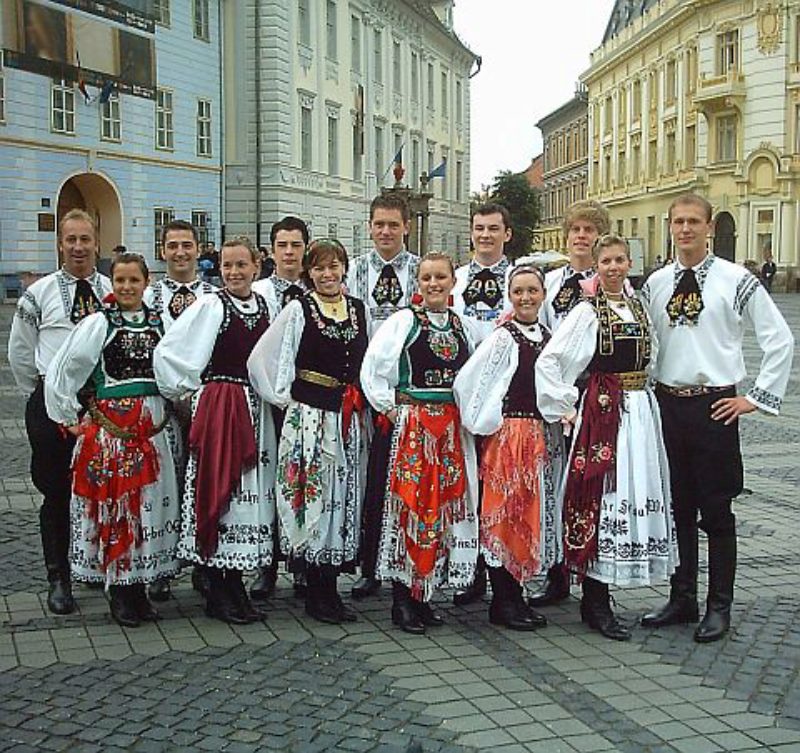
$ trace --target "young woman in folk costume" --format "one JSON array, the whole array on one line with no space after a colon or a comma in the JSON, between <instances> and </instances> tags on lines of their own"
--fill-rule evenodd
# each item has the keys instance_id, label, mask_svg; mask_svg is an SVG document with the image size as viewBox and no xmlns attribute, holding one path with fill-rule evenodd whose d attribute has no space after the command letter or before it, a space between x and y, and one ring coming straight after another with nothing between
<instances>
[{"instance_id":1,"label":"young woman in folk costume","mask_svg":"<svg viewBox=\"0 0 800 753\"><path fill-rule=\"evenodd\" d=\"M488 565L493 594L489 614L491 622L516 630L532 630L546 625L546 619L531 609L523 599L523 585L545 571L561 557L561 525L556 496L563 450L560 428L546 425L537 409L533 367L549 338L549 332L536 320L545 294L543 273L533 265L514 267L508 277L508 292L514 315L499 326L485 339L455 379L454 390L464 426L474 435L483 435L480 470L483 486L480 532L481 551Z\"/></svg>"},{"instance_id":2,"label":"young woman in folk costume","mask_svg":"<svg viewBox=\"0 0 800 753\"><path fill-rule=\"evenodd\" d=\"M225 241L220 252L223 289L198 299L171 327L156 351L154 362L157 381L162 393L174 400L191 394L192 416L189 434L189 457L186 472L179 551L181 558L203 566L208 577L206 614L232 624L244 624L264 617L251 603L242 582L242 572L271 563L273 555L272 539L275 514L275 432L271 414L249 383L246 362L254 345L270 324L266 301L250 289L259 272L258 254L245 236Z\"/></svg>"},{"instance_id":3,"label":"young woman in folk costume","mask_svg":"<svg viewBox=\"0 0 800 753\"><path fill-rule=\"evenodd\" d=\"M342 282L348 266L347 252L337 240L320 239L310 244L303 260L303 276L311 292L287 304L255 348L248 362L250 378L262 398L286 410L278 448L277 502L281 525L281 547L287 555L304 558L307 566L306 613L324 623L354 622L357 615L345 606L337 590L338 575L343 570L353 571L357 558L366 462L366 441L361 412L365 404L358 384L360 367L369 340L364 303L342 292Z\"/></svg>"},{"instance_id":4,"label":"young woman in folk costume","mask_svg":"<svg viewBox=\"0 0 800 753\"><path fill-rule=\"evenodd\" d=\"M444 584L463 589L472 582L477 556L477 466L473 440L462 427L452 388L457 373L470 356L472 340L459 317L447 306L455 278L452 262L445 254L430 253L420 261L418 275L421 302L390 316L371 339L361 374L363 388L372 407L394 425L378 565L379 577L393 581L393 622L408 633L420 633L443 622L428 604L436 588Z\"/></svg>"},{"instance_id":5,"label":"young woman in folk costume","mask_svg":"<svg viewBox=\"0 0 800 753\"><path fill-rule=\"evenodd\" d=\"M626 241L614 234L597 239L593 253L597 275L583 286L585 299L576 305L547 344L536 365L538 407L547 421L574 424L574 435L563 486L563 513L565 564L582 579L581 619L610 639L627 640L631 633L614 615L609 604L609 584L620 586L648 585L668 579L677 564L676 536L672 516L668 467L657 401L647 382L647 373L656 345L646 312L625 282L632 263ZM589 372L588 384L579 406L575 381L584 370Z\"/></svg>"},{"instance_id":6,"label":"young woman in folk costume","mask_svg":"<svg viewBox=\"0 0 800 753\"><path fill-rule=\"evenodd\" d=\"M122 626L137 627L142 622L159 618L147 597L145 584L173 576L179 568L176 553L179 523L179 498L176 474L177 431L166 402L159 394L153 372L153 352L163 333L160 316L141 303L149 275L144 259L136 253L122 253L111 264L113 295L100 312L88 316L75 328L56 355L47 372L45 394L48 415L78 437L73 457L70 564L76 580L107 584L112 617Z\"/></svg>"}]
</instances>

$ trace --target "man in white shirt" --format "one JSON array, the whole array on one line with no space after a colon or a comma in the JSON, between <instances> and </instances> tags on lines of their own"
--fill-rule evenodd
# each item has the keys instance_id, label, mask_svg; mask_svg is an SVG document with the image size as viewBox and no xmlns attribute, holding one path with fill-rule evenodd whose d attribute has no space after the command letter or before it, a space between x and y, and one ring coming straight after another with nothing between
<instances>
[{"instance_id":1,"label":"man in white shirt","mask_svg":"<svg viewBox=\"0 0 800 753\"><path fill-rule=\"evenodd\" d=\"M48 608L55 614L70 614L75 608L71 587L69 559L70 529L69 509L72 483L71 460L76 438L48 418L45 407L43 387L45 374L54 355L80 320L100 309L102 299L111 289L110 281L95 270L98 248L96 227L93 219L85 211L75 209L65 214L58 226L58 248L62 263L61 269L33 283L20 298L9 336L8 358L17 386L28 398L25 415L26 429L31 447L31 479L43 497L40 513L40 528L44 558L49 581Z\"/></svg>"},{"instance_id":2,"label":"man in white shirt","mask_svg":"<svg viewBox=\"0 0 800 753\"><path fill-rule=\"evenodd\" d=\"M199 249L197 232L193 225L183 220L172 220L162 229L161 238L163 253L167 266L166 275L160 280L151 284L145 292L144 303L160 313L165 330L199 297L216 289L213 285L199 278L197 264Z\"/></svg>"},{"instance_id":3,"label":"man in white shirt","mask_svg":"<svg viewBox=\"0 0 800 753\"><path fill-rule=\"evenodd\" d=\"M282 309L291 301L304 295L309 290L301 278L303 258L310 239L308 228L305 222L298 217L287 216L272 225L270 236L272 255L275 264L274 273L253 283L252 289L266 299L270 321L274 321ZM250 587L250 596L258 601L270 599L275 591L278 572L278 557L270 565L259 568L254 581ZM294 591L296 596L304 596L306 591L305 572L305 560L301 557L290 559L288 566L294 577ZM276 435L280 437L284 412L273 406L273 416L276 428ZM275 553L281 551L276 529Z\"/></svg>"},{"instance_id":4,"label":"man in white shirt","mask_svg":"<svg viewBox=\"0 0 800 753\"><path fill-rule=\"evenodd\" d=\"M391 194L383 194L374 198L370 206L370 233L374 249L354 260L347 276L348 293L364 301L367 309L370 338L388 317L400 309L409 305L417 288L417 272L420 260L405 249L404 241L410 230L410 209L404 198ZM377 593L381 583L376 577L376 569L391 435L390 427L376 425L369 455L367 480L363 508L361 548L361 578L353 585L352 598L362 599Z\"/></svg>"},{"instance_id":5,"label":"man in white shirt","mask_svg":"<svg viewBox=\"0 0 800 753\"><path fill-rule=\"evenodd\" d=\"M570 261L567 265L551 271L545 276L545 299L540 309L539 320L552 334L556 331L567 315L581 298L582 292L580 282L592 278L595 274L592 255L592 249L597 238L608 233L610 228L609 211L600 203L589 199L573 203L566 209L562 224ZM559 603L570 596L569 572L559 563L550 568L541 590L529 598L528 603L534 609Z\"/></svg>"},{"instance_id":6,"label":"man in white shirt","mask_svg":"<svg viewBox=\"0 0 800 753\"><path fill-rule=\"evenodd\" d=\"M707 249L707 238L712 230L712 207L706 199L693 193L678 196L669 207L670 230L677 255L675 263L651 274L641 291L655 330L658 350L653 370L670 467L673 507L678 539L680 564L671 579L670 601L659 611L643 616L643 625L653 627L697 622L698 527L707 534L709 570L706 612L693 636L698 643L720 640L729 630L737 555L735 517L731 509L733 498L742 492L743 474L738 425L739 416L758 410L777 416L789 380L794 344L790 329L764 287L745 268L714 256ZM738 395L736 386L746 377L742 343L745 323L752 324L763 358L754 385L745 395Z\"/></svg>"},{"instance_id":7,"label":"man in white shirt","mask_svg":"<svg viewBox=\"0 0 800 753\"><path fill-rule=\"evenodd\" d=\"M212 284L200 279L198 272L199 241L196 228L189 222L175 219L164 225L161 234L162 251L167 267L166 275L161 279L150 284L144 295L144 304L159 312L166 332L181 314L201 296L217 289ZM149 597L156 601L166 601L170 595L170 581L166 579L158 579L149 586ZM178 415L185 435L188 433L188 415L179 411ZM201 576L197 573L195 581Z\"/></svg>"},{"instance_id":8,"label":"man in white shirt","mask_svg":"<svg viewBox=\"0 0 800 753\"><path fill-rule=\"evenodd\" d=\"M511 240L512 234L511 218L507 208L494 202L477 207L473 212L471 219L471 239L474 252L472 260L456 270L456 281L453 291L453 309L465 320L475 340L476 346L492 332L502 314L510 308L507 293L507 280L510 263L504 252L506 243Z\"/></svg>"},{"instance_id":9,"label":"man in white shirt","mask_svg":"<svg viewBox=\"0 0 800 753\"><path fill-rule=\"evenodd\" d=\"M272 255L275 265L274 273L267 277L256 281L252 286L254 291L265 297L272 322L280 312L290 301L303 296L307 291L307 287L301 278L303 257L309 242L309 233L306 223L298 217L287 216L272 225L270 234Z\"/></svg>"}]
</instances>

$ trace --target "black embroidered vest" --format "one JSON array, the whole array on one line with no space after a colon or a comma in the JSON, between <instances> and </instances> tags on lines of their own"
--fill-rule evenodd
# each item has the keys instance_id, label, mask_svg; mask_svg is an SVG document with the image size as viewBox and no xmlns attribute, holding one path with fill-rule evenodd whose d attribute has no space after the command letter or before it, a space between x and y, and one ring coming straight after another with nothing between
<instances>
[{"instance_id":1,"label":"black embroidered vest","mask_svg":"<svg viewBox=\"0 0 800 753\"><path fill-rule=\"evenodd\" d=\"M542 418L537 406L534 369L536 361L550 337L545 333L542 342L533 342L528 338L511 322L506 322L502 326L507 329L514 339L518 348L518 365L510 384L506 395L503 400L502 413L504 417L533 418L538 419Z\"/></svg>"}]
</instances>

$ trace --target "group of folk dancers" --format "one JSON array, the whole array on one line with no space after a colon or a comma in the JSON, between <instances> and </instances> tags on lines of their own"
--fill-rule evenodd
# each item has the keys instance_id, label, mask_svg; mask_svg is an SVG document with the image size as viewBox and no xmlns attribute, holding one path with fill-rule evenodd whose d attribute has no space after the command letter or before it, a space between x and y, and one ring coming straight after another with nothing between
<instances>
[{"instance_id":1,"label":"group of folk dancers","mask_svg":"<svg viewBox=\"0 0 800 753\"><path fill-rule=\"evenodd\" d=\"M259 257L248 238L228 239L221 248L222 290L196 278L197 234L190 224L173 220L161 235L168 276L151 286L143 257L125 253L114 258L110 282L94 270L98 236L91 217L75 209L58 225L62 269L34 283L21 298L9 341L9 360L20 388L30 395L26 412L34 483L43 495L41 528L51 611L64 615L75 608L70 579L107 586L113 619L130 628L159 617L151 600L169 598L169 580L190 563L208 615L237 625L260 620L284 558L311 617L334 624L358 619L336 588L339 573L362 570L351 596L366 599L391 581L393 622L407 633L421 633L443 622L430 603L438 588L453 587L458 605L481 598L491 581L490 621L514 630L534 630L547 624L537 609L568 597L571 578L582 585L581 618L611 639L626 640L631 633L610 608L609 586L651 585L671 579L670 601L641 621L650 626L698 622L698 527L708 535L709 575L705 615L694 633L698 642L716 641L729 630L736 561L736 533L731 503L743 488L737 417L756 409L777 415L792 365L793 336L770 297L750 272L707 252L713 210L703 197L686 193L668 207L677 262L653 273L637 296L626 279L632 263L625 239L609 233L609 213L594 201L570 206L563 222L570 263L546 275L525 261L512 265L503 253L512 231L508 211L495 203L477 208L470 219L474 259L458 270L442 252L417 258L402 246L411 218L402 198L378 196L369 207L373 250L352 261L336 239L310 240L304 222L290 216L272 226L275 274L259 282ZM745 323L752 325L764 355L758 376L746 396L735 391L745 375L742 342ZM525 587L546 573L544 591L526 600ZM242 576L254 570L257 578L248 592Z\"/></svg>"}]
</instances>

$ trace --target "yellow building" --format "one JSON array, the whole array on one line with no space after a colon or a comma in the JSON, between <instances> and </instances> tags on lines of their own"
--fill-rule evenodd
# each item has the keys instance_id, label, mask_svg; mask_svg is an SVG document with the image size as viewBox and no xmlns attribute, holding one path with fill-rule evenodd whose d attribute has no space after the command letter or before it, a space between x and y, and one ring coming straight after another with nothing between
<instances>
[{"instance_id":1,"label":"yellow building","mask_svg":"<svg viewBox=\"0 0 800 753\"><path fill-rule=\"evenodd\" d=\"M800 0L617 0L601 46L592 54L590 68L582 77L589 94L589 196L603 201L612 213L612 228L626 236L643 238L647 263L671 254L666 210L672 198L689 189L705 195L714 205L715 234L711 244L716 254L739 262L762 261L764 249L771 249L781 272L780 278L794 287L800 235Z\"/></svg>"},{"instance_id":2,"label":"yellow building","mask_svg":"<svg viewBox=\"0 0 800 753\"><path fill-rule=\"evenodd\" d=\"M534 247L539 250L564 250L565 242L561 224L566 207L575 202L586 198L587 185L588 137L587 93L580 86L572 99L537 122L536 127L540 129L544 146L543 157L543 184L541 190L541 220L535 234Z\"/></svg>"}]
</instances>

